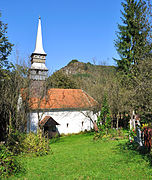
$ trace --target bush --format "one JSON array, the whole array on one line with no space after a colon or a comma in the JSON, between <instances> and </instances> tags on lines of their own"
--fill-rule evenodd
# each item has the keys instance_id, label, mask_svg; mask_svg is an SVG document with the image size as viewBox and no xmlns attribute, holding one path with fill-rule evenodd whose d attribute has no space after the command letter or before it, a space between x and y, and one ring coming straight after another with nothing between
<instances>
[{"instance_id":1,"label":"bush","mask_svg":"<svg viewBox=\"0 0 152 180\"><path fill-rule=\"evenodd\" d=\"M11 152L15 155L22 153L23 149L23 142L26 136L26 134L22 133L18 132L20 131L14 131L16 132L12 132L9 136L8 134L8 137L6 145Z\"/></svg>"},{"instance_id":2,"label":"bush","mask_svg":"<svg viewBox=\"0 0 152 180\"><path fill-rule=\"evenodd\" d=\"M100 138L100 139L107 140L111 139L114 140L123 139L127 138L127 131L126 133L123 129L119 128L118 130L113 128L109 128L108 130L108 134L107 131L104 127L103 125L102 128L99 132L96 132L94 136L94 140L96 140Z\"/></svg>"},{"instance_id":3,"label":"bush","mask_svg":"<svg viewBox=\"0 0 152 180\"><path fill-rule=\"evenodd\" d=\"M43 137L41 132L39 130L37 134L31 133L27 134L27 135L23 142L23 152L28 153L33 153L37 155L38 156L40 156L48 154L50 148L49 147L49 142L47 138Z\"/></svg>"},{"instance_id":4,"label":"bush","mask_svg":"<svg viewBox=\"0 0 152 180\"><path fill-rule=\"evenodd\" d=\"M8 177L10 175L17 173L22 169L20 164L19 162L13 154L6 146L2 145L0 147L0 177Z\"/></svg>"},{"instance_id":5,"label":"bush","mask_svg":"<svg viewBox=\"0 0 152 180\"><path fill-rule=\"evenodd\" d=\"M41 132L40 131L36 134L32 133L27 134L19 133L17 130L16 132L12 132L8 137L6 145L0 145L0 177L7 177L13 174L15 174L24 169L21 166L15 155L17 155L21 153L33 153L38 156L44 155L48 154L49 150L49 142L47 138L43 137Z\"/></svg>"},{"instance_id":6,"label":"bush","mask_svg":"<svg viewBox=\"0 0 152 180\"><path fill-rule=\"evenodd\" d=\"M10 151L15 155L17 155L23 153L35 153L37 155L44 155L48 153L49 149L49 143L47 138L43 137L41 132L40 131L36 134L32 133L27 134L19 133L17 130L16 132L12 132L8 137L7 143L6 146L7 146L9 151Z\"/></svg>"}]
</instances>

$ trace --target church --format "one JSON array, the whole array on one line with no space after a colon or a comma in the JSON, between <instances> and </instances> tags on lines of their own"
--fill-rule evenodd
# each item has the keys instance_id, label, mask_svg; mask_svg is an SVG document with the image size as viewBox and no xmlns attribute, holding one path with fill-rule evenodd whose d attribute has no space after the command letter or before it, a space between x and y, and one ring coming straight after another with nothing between
<instances>
[{"instance_id":1,"label":"church","mask_svg":"<svg viewBox=\"0 0 152 180\"><path fill-rule=\"evenodd\" d=\"M96 101L84 91L81 89L61 89L55 88L49 89L45 89L45 82L47 78L48 69L45 64L47 54L45 52L43 48L42 36L41 23L41 18L39 17L38 27L37 34L35 49L31 56L31 66L29 70L30 86L30 90L31 92L29 100L29 105L30 109L28 114L27 131L30 132L36 132L39 126L43 131L48 133L49 137L53 137L57 134L65 134L78 133L82 131L88 131L92 129L94 123L97 119L97 114L93 114L93 109L98 105L97 101Z\"/></svg>"}]
</instances>

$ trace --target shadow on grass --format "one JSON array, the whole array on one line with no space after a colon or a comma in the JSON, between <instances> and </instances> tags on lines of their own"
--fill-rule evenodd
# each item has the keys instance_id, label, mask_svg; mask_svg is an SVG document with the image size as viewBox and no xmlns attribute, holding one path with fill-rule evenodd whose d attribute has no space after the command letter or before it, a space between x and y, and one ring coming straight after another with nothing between
<instances>
[{"instance_id":1,"label":"shadow on grass","mask_svg":"<svg viewBox=\"0 0 152 180\"><path fill-rule=\"evenodd\" d=\"M133 155L140 154L144 160L149 162L150 167L152 167L152 152L149 152L147 148L143 146L141 147L137 144L139 143L133 142L132 143L128 141L129 142L122 143L121 141L117 146L118 148L121 153L124 153L128 151Z\"/></svg>"},{"instance_id":2,"label":"shadow on grass","mask_svg":"<svg viewBox=\"0 0 152 180\"><path fill-rule=\"evenodd\" d=\"M68 142L72 140L70 139L74 140L72 139L77 139L81 136L85 137L86 136L93 136L94 135L94 131L85 131L83 132L70 134L58 136L59 137L54 137L49 140L49 143L50 145L55 143L59 143ZM70 138L67 138L68 137Z\"/></svg>"},{"instance_id":3,"label":"shadow on grass","mask_svg":"<svg viewBox=\"0 0 152 180\"><path fill-rule=\"evenodd\" d=\"M51 144L64 142L64 139L59 137L53 137L55 138L51 138L49 141L50 146Z\"/></svg>"}]
</instances>

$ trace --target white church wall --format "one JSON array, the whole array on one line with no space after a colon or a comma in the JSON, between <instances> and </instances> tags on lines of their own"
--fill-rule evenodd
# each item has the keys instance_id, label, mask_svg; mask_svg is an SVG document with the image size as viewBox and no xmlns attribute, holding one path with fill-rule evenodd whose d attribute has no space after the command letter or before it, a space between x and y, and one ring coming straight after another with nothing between
<instances>
[{"instance_id":1,"label":"white church wall","mask_svg":"<svg viewBox=\"0 0 152 180\"><path fill-rule=\"evenodd\" d=\"M47 114L47 116L51 116L56 122L60 124L60 125L57 126L58 130L60 134L64 133L65 134L74 133L78 133L82 131L89 130L94 127L90 119L84 115L89 115L92 119L93 121L97 120L97 115L93 114L93 112L87 111L81 111L83 112L77 111L49 111L47 112L39 112L39 117L41 117L41 121ZM29 115L30 123L29 121L28 126L30 126L30 129L32 132L36 132L38 125L38 113L36 112L31 112ZM28 130L29 128L29 127L27 128Z\"/></svg>"}]
</instances>

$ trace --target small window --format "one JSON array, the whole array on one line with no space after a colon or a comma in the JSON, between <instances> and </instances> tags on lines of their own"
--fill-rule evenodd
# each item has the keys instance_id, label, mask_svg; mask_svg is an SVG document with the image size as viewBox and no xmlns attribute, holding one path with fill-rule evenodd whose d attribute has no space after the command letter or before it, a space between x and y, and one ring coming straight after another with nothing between
<instances>
[{"instance_id":1,"label":"small window","mask_svg":"<svg viewBox=\"0 0 152 180\"><path fill-rule=\"evenodd\" d=\"M82 128L84 124L84 121L82 121Z\"/></svg>"},{"instance_id":2,"label":"small window","mask_svg":"<svg viewBox=\"0 0 152 180\"><path fill-rule=\"evenodd\" d=\"M68 122L67 125L67 129L69 125L69 124Z\"/></svg>"}]
</instances>

